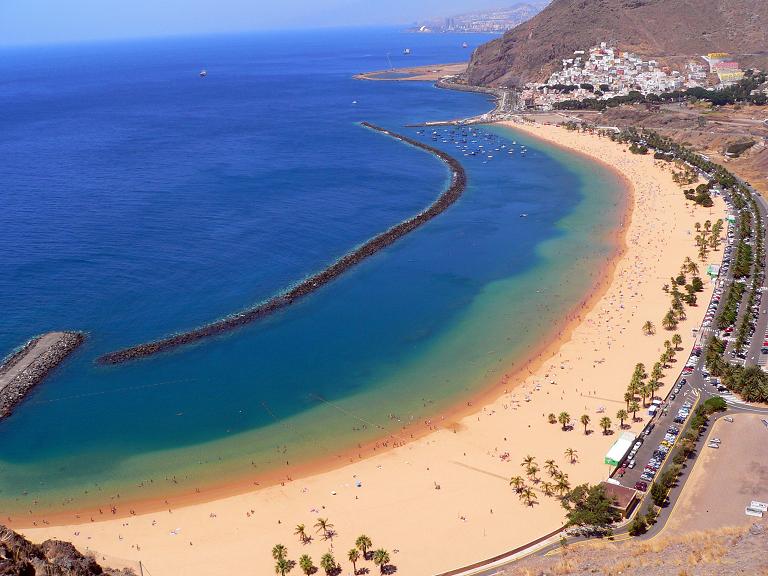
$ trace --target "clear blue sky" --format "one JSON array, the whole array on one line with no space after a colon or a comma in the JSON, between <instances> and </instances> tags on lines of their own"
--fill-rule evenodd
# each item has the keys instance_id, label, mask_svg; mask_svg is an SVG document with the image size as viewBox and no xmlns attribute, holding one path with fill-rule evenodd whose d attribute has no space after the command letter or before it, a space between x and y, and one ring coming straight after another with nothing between
<instances>
[{"instance_id":1,"label":"clear blue sky","mask_svg":"<svg viewBox=\"0 0 768 576\"><path fill-rule=\"evenodd\" d=\"M48 43L202 33L289 28L402 24L426 18L447 16L465 11L516 4L516 0L29 0L0 0L0 45Z\"/></svg>"}]
</instances>

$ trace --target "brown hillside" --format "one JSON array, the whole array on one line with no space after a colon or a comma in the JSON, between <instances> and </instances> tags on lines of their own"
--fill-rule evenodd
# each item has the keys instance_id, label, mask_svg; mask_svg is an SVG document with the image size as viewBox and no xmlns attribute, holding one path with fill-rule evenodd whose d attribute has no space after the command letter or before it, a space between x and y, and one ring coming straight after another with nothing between
<instances>
[{"instance_id":1,"label":"brown hillside","mask_svg":"<svg viewBox=\"0 0 768 576\"><path fill-rule=\"evenodd\" d=\"M765 552L768 541L763 524L756 524L749 528L725 528L715 531L690 533L682 536L658 538L647 542L631 540L625 543L613 544L607 542L572 546L559 555L548 557L530 557L501 572L501 576L742 576L768 576L768 562Z\"/></svg>"},{"instance_id":2,"label":"brown hillside","mask_svg":"<svg viewBox=\"0 0 768 576\"><path fill-rule=\"evenodd\" d=\"M760 63L763 57L768 57L768 0L556 0L532 19L518 26L501 37L478 48L473 55L468 70L470 84L478 85L511 86L544 79L568 57L576 50L588 48L602 41L613 43L620 48L655 57L693 56L715 51L749 55L745 60L749 63Z\"/></svg>"}]
</instances>

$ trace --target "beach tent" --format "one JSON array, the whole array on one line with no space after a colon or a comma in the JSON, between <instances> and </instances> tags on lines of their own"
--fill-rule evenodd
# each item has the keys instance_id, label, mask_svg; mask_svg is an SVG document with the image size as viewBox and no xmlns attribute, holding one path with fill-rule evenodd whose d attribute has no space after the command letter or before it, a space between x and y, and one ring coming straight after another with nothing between
<instances>
[{"instance_id":1,"label":"beach tent","mask_svg":"<svg viewBox=\"0 0 768 576\"><path fill-rule=\"evenodd\" d=\"M618 440L614 443L605 456L604 463L614 467L618 465L632 446L636 437L635 433L629 432L624 432Z\"/></svg>"}]
</instances>

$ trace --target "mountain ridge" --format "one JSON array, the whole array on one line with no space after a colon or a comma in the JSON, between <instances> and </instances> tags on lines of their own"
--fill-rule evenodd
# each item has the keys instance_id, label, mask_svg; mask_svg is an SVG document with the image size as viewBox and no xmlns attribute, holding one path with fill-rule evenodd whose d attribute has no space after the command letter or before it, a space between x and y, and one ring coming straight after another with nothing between
<instances>
[{"instance_id":1,"label":"mountain ridge","mask_svg":"<svg viewBox=\"0 0 768 576\"><path fill-rule=\"evenodd\" d=\"M768 62L768 3L764 0L555 0L531 19L508 31L503 36L477 48L471 57L467 74L469 84L492 86L520 86L526 82L544 80L559 66L561 59L571 57L575 50L584 50L604 40L624 50L655 57L693 57L711 52L725 52L746 56L745 62Z\"/></svg>"}]
</instances>

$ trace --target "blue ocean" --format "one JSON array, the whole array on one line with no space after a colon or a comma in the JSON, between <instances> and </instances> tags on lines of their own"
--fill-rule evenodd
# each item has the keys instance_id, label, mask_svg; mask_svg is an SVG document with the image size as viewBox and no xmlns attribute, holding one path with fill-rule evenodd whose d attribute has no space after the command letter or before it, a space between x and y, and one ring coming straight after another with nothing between
<instances>
[{"instance_id":1,"label":"blue ocean","mask_svg":"<svg viewBox=\"0 0 768 576\"><path fill-rule=\"evenodd\" d=\"M0 421L0 504L4 510L74 507L120 492L124 498L147 496L136 485L153 478L156 493L189 490L242 476L256 479L282 465L324 458L458 403L498 381L499 371L536 348L593 286L600 267L615 248L610 236L621 216L623 190L615 174L581 158L500 127L481 127L472 139L494 149L488 154L469 155L446 130L420 132L406 124L476 115L493 107L484 95L441 90L426 82L373 82L352 79L360 71L466 60L472 48L491 39L487 36L406 34L387 29L267 33L2 49L0 88L2 210L0 214L0 354L7 354L36 334L61 329L86 331L87 343L45 380L9 418ZM364 119L439 147L463 161L470 181L464 196L443 214L293 306L243 329L156 357L113 367L94 363L100 354L187 330L252 306L318 271L364 241L427 207L449 183L449 169L432 155L359 126Z\"/></svg>"}]
</instances>

